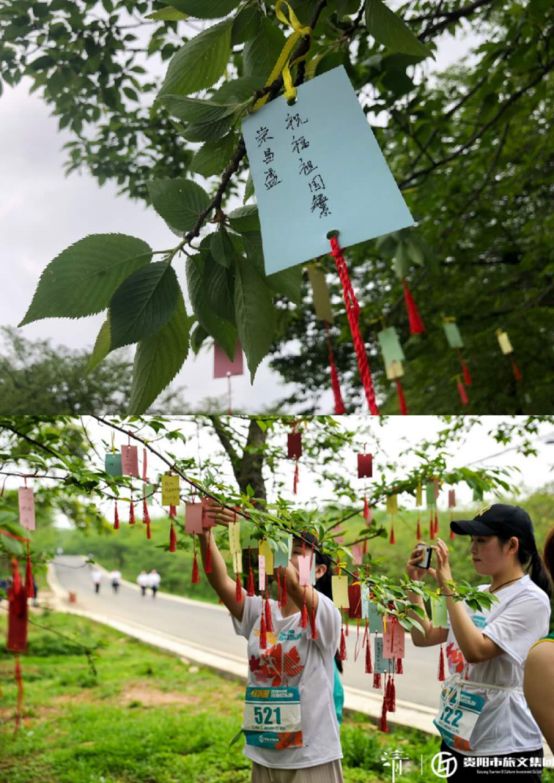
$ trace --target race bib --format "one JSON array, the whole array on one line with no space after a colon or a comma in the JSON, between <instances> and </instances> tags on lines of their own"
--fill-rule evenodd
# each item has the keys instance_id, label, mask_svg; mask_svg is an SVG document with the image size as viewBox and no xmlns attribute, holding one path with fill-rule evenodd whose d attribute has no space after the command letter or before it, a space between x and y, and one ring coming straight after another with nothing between
<instances>
[{"instance_id":1,"label":"race bib","mask_svg":"<svg viewBox=\"0 0 554 783\"><path fill-rule=\"evenodd\" d=\"M462 688L461 682L454 685L446 683L441 694L441 710L434 723L447 745L454 749L468 751L472 750L470 743L470 738L476 723L486 703L486 695Z\"/></svg>"},{"instance_id":2,"label":"race bib","mask_svg":"<svg viewBox=\"0 0 554 783\"><path fill-rule=\"evenodd\" d=\"M290 687L274 688L246 687L243 729L247 744L277 750L293 747L303 747L301 724L300 697L298 688Z\"/></svg>"}]
</instances>

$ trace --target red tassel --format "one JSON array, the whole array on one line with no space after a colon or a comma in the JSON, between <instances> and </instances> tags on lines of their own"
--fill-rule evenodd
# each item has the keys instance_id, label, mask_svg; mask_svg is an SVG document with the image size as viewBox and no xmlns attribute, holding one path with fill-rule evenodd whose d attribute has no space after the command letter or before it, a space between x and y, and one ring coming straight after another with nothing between
<instances>
[{"instance_id":1,"label":"red tassel","mask_svg":"<svg viewBox=\"0 0 554 783\"><path fill-rule=\"evenodd\" d=\"M235 583L235 597L237 602L242 602L243 598L243 594L242 581L240 573L237 573Z\"/></svg>"},{"instance_id":2,"label":"red tassel","mask_svg":"<svg viewBox=\"0 0 554 783\"><path fill-rule=\"evenodd\" d=\"M175 505L170 505L169 507L169 511L168 513L170 518L175 518L177 515L177 510Z\"/></svg>"},{"instance_id":3,"label":"red tassel","mask_svg":"<svg viewBox=\"0 0 554 783\"><path fill-rule=\"evenodd\" d=\"M521 371L519 367L515 361L516 360L512 358L511 363L513 375L516 381L516 382L520 382L523 378L522 372Z\"/></svg>"},{"instance_id":4,"label":"red tassel","mask_svg":"<svg viewBox=\"0 0 554 783\"><path fill-rule=\"evenodd\" d=\"M318 635L316 623L316 609L314 604L312 602L312 608L310 614L310 623L311 637L314 641L318 639Z\"/></svg>"},{"instance_id":5,"label":"red tassel","mask_svg":"<svg viewBox=\"0 0 554 783\"><path fill-rule=\"evenodd\" d=\"M348 268L337 239L334 235L330 238L331 250L342 286L347 315L356 355L358 368L361 380L370 411L374 415L379 415L373 384L365 347L359 328L359 305L349 277Z\"/></svg>"},{"instance_id":6,"label":"red tassel","mask_svg":"<svg viewBox=\"0 0 554 783\"><path fill-rule=\"evenodd\" d=\"M416 531L416 537L418 541L421 540L422 536L420 517L418 514L417 528Z\"/></svg>"},{"instance_id":7,"label":"red tassel","mask_svg":"<svg viewBox=\"0 0 554 783\"><path fill-rule=\"evenodd\" d=\"M388 693L387 700L387 711L392 712L396 712L396 694L394 678L392 677L388 677L387 688Z\"/></svg>"},{"instance_id":8,"label":"red tassel","mask_svg":"<svg viewBox=\"0 0 554 783\"><path fill-rule=\"evenodd\" d=\"M33 577L31 560L30 555L29 545L27 545L26 571L25 582L25 589L27 598L35 599L34 581Z\"/></svg>"},{"instance_id":9,"label":"red tassel","mask_svg":"<svg viewBox=\"0 0 554 783\"><path fill-rule=\"evenodd\" d=\"M175 529L173 523L171 523L170 531L169 546L169 551L171 552L175 552L177 548L176 544L177 542L176 534Z\"/></svg>"},{"instance_id":10,"label":"red tassel","mask_svg":"<svg viewBox=\"0 0 554 783\"><path fill-rule=\"evenodd\" d=\"M191 583L196 584L200 583L200 579L197 555L196 550L194 552Z\"/></svg>"},{"instance_id":11,"label":"red tassel","mask_svg":"<svg viewBox=\"0 0 554 783\"><path fill-rule=\"evenodd\" d=\"M430 539L434 541L434 518L432 509L431 508L430 515L429 525L430 535Z\"/></svg>"},{"instance_id":12,"label":"red tassel","mask_svg":"<svg viewBox=\"0 0 554 783\"><path fill-rule=\"evenodd\" d=\"M438 680L442 682L445 680L445 668L444 653L443 646L441 643L440 648L439 667Z\"/></svg>"},{"instance_id":13,"label":"red tassel","mask_svg":"<svg viewBox=\"0 0 554 783\"><path fill-rule=\"evenodd\" d=\"M300 624L302 628L306 628L308 624L308 616L306 600L306 588L304 588L304 595L302 608L301 615L301 620Z\"/></svg>"},{"instance_id":14,"label":"red tassel","mask_svg":"<svg viewBox=\"0 0 554 783\"><path fill-rule=\"evenodd\" d=\"M371 520L371 512L367 497L366 495L364 498L363 512L363 516L365 520L369 523Z\"/></svg>"},{"instance_id":15,"label":"red tassel","mask_svg":"<svg viewBox=\"0 0 554 783\"><path fill-rule=\"evenodd\" d=\"M396 542L395 534L394 530L394 526L392 523L391 526L389 541L389 544L393 544L393 546Z\"/></svg>"},{"instance_id":16,"label":"red tassel","mask_svg":"<svg viewBox=\"0 0 554 783\"><path fill-rule=\"evenodd\" d=\"M293 483L293 492L295 495L297 494L299 477L299 470L298 459L297 461L296 459L295 464Z\"/></svg>"},{"instance_id":17,"label":"red tassel","mask_svg":"<svg viewBox=\"0 0 554 783\"><path fill-rule=\"evenodd\" d=\"M273 629L272 615L270 601L266 595L265 604L265 609L266 631L269 632L273 632L274 628Z\"/></svg>"},{"instance_id":18,"label":"red tassel","mask_svg":"<svg viewBox=\"0 0 554 783\"><path fill-rule=\"evenodd\" d=\"M205 559L204 568L205 573L208 574L212 573L212 562L211 539L211 531L208 531L207 543Z\"/></svg>"},{"instance_id":19,"label":"red tassel","mask_svg":"<svg viewBox=\"0 0 554 783\"><path fill-rule=\"evenodd\" d=\"M387 716L386 711L387 713L386 704L386 694L383 699L382 711L380 721L380 730L385 733L388 733Z\"/></svg>"},{"instance_id":20,"label":"red tassel","mask_svg":"<svg viewBox=\"0 0 554 783\"><path fill-rule=\"evenodd\" d=\"M344 628L343 626L341 629L341 635L339 651L339 657L341 661L347 660L347 653L346 642Z\"/></svg>"},{"instance_id":21,"label":"red tassel","mask_svg":"<svg viewBox=\"0 0 554 783\"><path fill-rule=\"evenodd\" d=\"M439 531L439 519L437 510L435 508L434 521L434 538L438 537Z\"/></svg>"},{"instance_id":22,"label":"red tassel","mask_svg":"<svg viewBox=\"0 0 554 783\"><path fill-rule=\"evenodd\" d=\"M267 645L266 626L263 608L262 609L260 621L260 639L259 643L261 649L266 649Z\"/></svg>"},{"instance_id":23,"label":"red tassel","mask_svg":"<svg viewBox=\"0 0 554 783\"><path fill-rule=\"evenodd\" d=\"M16 734L20 727L23 711L23 703L24 693L22 671L19 657L18 654L15 658L15 679L17 687L17 700L16 705L15 728Z\"/></svg>"},{"instance_id":24,"label":"red tassel","mask_svg":"<svg viewBox=\"0 0 554 783\"><path fill-rule=\"evenodd\" d=\"M142 504L143 506L143 523L149 526L150 520L151 522L149 513L148 504L146 498L143 498Z\"/></svg>"},{"instance_id":25,"label":"red tassel","mask_svg":"<svg viewBox=\"0 0 554 783\"><path fill-rule=\"evenodd\" d=\"M114 514L114 530L118 530L120 526L119 518L117 501L115 501Z\"/></svg>"},{"instance_id":26,"label":"red tassel","mask_svg":"<svg viewBox=\"0 0 554 783\"><path fill-rule=\"evenodd\" d=\"M403 415L407 415L408 411L405 398L403 388L400 379L396 379L397 396L399 401L400 413Z\"/></svg>"},{"instance_id":27,"label":"red tassel","mask_svg":"<svg viewBox=\"0 0 554 783\"><path fill-rule=\"evenodd\" d=\"M249 569L247 584L247 595L251 597L255 595L255 590L254 573L251 565Z\"/></svg>"},{"instance_id":28,"label":"red tassel","mask_svg":"<svg viewBox=\"0 0 554 783\"><path fill-rule=\"evenodd\" d=\"M334 400L334 411L335 415L341 415L345 413L345 407L342 397L338 373L334 357L328 323L324 323L328 348L329 363L331 378L331 384Z\"/></svg>"},{"instance_id":29,"label":"red tassel","mask_svg":"<svg viewBox=\"0 0 554 783\"><path fill-rule=\"evenodd\" d=\"M469 368L466 362L460 357L460 363L463 375L463 380L465 385L468 386L472 385L472 380Z\"/></svg>"},{"instance_id":30,"label":"red tassel","mask_svg":"<svg viewBox=\"0 0 554 783\"><path fill-rule=\"evenodd\" d=\"M377 672L374 672L373 681L373 688L378 689L382 688L381 687L381 673Z\"/></svg>"},{"instance_id":31,"label":"red tassel","mask_svg":"<svg viewBox=\"0 0 554 783\"><path fill-rule=\"evenodd\" d=\"M19 573L18 563L16 558L12 558L12 586L8 591L8 631L6 649L12 652L25 652L27 645L27 620L28 616L27 595L26 591L22 585Z\"/></svg>"},{"instance_id":32,"label":"red tassel","mask_svg":"<svg viewBox=\"0 0 554 783\"><path fill-rule=\"evenodd\" d=\"M403 279L403 286L405 303L408 315L410 332L412 334L419 334L425 332L425 327L414 300L410 289L407 280Z\"/></svg>"},{"instance_id":33,"label":"red tassel","mask_svg":"<svg viewBox=\"0 0 554 783\"><path fill-rule=\"evenodd\" d=\"M467 395L465 387L462 382L462 381L458 379L457 384L458 391L461 403L464 405L469 405L469 399Z\"/></svg>"},{"instance_id":34,"label":"red tassel","mask_svg":"<svg viewBox=\"0 0 554 783\"><path fill-rule=\"evenodd\" d=\"M396 660L396 673L399 674L403 674L403 660L400 656Z\"/></svg>"},{"instance_id":35,"label":"red tassel","mask_svg":"<svg viewBox=\"0 0 554 783\"><path fill-rule=\"evenodd\" d=\"M371 642L370 635L371 634L367 633L366 641L365 660L365 672L369 674L373 672L371 652Z\"/></svg>"},{"instance_id":36,"label":"red tassel","mask_svg":"<svg viewBox=\"0 0 554 783\"><path fill-rule=\"evenodd\" d=\"M132 500L132 498L130 502L129 513L129 525L134 525L135 523L135 513L134 504Z\"/></svg>"}]
</instances>

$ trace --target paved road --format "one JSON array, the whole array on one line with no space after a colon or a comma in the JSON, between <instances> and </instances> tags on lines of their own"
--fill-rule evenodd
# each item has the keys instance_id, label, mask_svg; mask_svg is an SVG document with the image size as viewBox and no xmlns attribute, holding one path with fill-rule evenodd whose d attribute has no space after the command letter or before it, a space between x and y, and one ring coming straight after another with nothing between
<instances>
[{"instance_id":1,"label":"paved road","mask_svg":"<svg viewBox=\"0 0 554 783\"><path fill-rule=\"evenodd\" d=\"M246 660L246 640L234 634L230 617L226 609L218 606L179 599L160 592L155 600L149 595L143 598L138 590L126 584L122 584L117 595L113 594L108 579L104 580L98 595L94 593L89 566L84 564L83 558L76 556L58 556L54 562L55 573L58 581L65 590L76 592L79 608L116 620L138 623L152 630L170 634L190 644L200 645L223 656ZM438 660L438 648L415 648L407 638L403 675L397 677L397 699L433 708L439 704L439 684L437 680ZM363 653L354 661L356 633L351 629L347 642L348 659L345 663L344 684L363 691L377 693L371 688L372 676L365 674Z\"/></svg>"}]
</instances>

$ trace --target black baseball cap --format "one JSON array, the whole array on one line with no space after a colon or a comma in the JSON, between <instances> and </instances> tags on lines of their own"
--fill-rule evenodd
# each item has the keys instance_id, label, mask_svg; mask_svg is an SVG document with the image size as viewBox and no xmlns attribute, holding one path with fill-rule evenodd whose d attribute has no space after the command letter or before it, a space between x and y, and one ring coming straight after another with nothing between
<instances>
[{"instance_id":1,"label":"black baseball cap","mask_svg":"<svg viewBox=\"0 0 554 783\"><path fill-rule=\"evenodd\" d=\"M451 522L450 526L454 533L461 535L479 535L483 536L500 535L512 535L520 537L534 537L532 523L529 515L522 507L497 503L480 510L473 520L456 520Z\"/></svg>"}]
</instances>

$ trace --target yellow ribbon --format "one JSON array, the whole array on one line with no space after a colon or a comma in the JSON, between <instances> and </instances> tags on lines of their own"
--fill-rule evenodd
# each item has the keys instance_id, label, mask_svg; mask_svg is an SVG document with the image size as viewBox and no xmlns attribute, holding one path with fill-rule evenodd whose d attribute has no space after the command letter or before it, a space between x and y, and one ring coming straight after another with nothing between
<instances>
[{"instance_id":1,"label":"yellow ribbon","mask_svg":"<svg viewBox=\"0 0 554 783\"><path fill-rule=\"evenodd\" d=\"M276 17L284 24L292 27L294 31L287 40L265 84L267 88L282 74L284 86L284 95L289 102L296 98L296 89L293 83L290 67L305 58L306 54L295 59L293 63L289 61L292 53L296 45L301 38L311 35L312 31L311 27L302 25L290 5L286 0L277 0L275 7ZM254 112L262 107L270 97L267 93L254 104ZM289 16L283 11L281 7L286 7Z\"/></svg>"}]
</instances>

